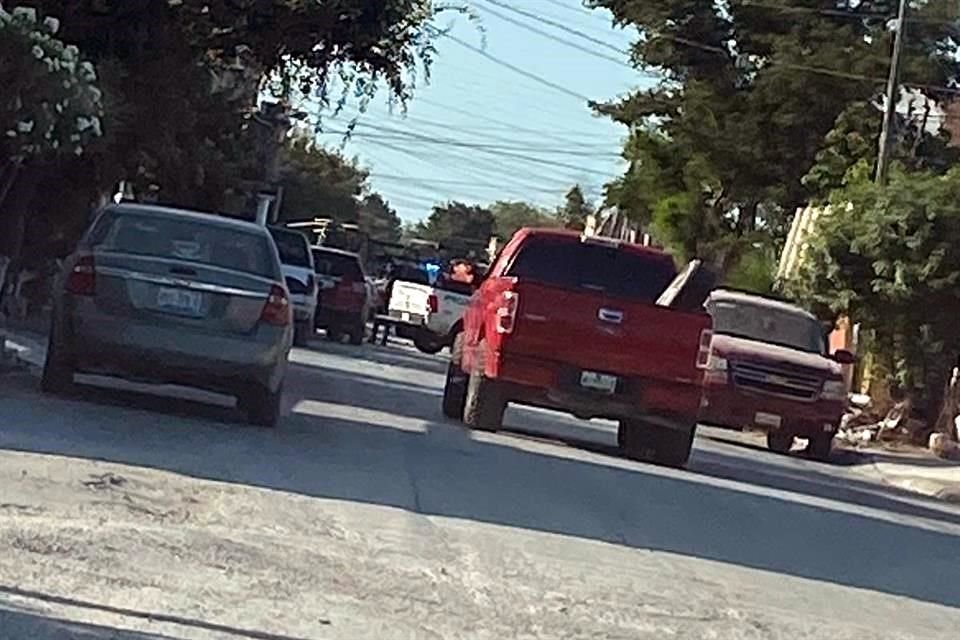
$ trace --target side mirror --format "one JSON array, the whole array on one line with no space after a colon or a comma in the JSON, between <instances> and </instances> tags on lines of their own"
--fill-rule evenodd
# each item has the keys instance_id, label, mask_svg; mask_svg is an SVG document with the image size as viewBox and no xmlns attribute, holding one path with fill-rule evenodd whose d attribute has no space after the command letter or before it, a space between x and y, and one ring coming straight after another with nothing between
<instances>
[{"instance_id":1,"label":"side mirror","mask_svg":"<svg viewBox=\"0 0 960 640\"><path fill-rule=\"evenodd\" d=\"M839 349L832 354L833 360L842 365L851 365L856 363L857 359L856 355L849 351L844 349Z\"/></svg>"}]
</instances>

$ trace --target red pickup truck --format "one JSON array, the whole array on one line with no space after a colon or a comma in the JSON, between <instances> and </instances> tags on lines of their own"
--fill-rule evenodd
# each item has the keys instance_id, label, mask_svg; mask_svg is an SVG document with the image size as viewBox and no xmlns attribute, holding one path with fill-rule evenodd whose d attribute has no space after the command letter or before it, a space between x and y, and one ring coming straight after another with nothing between
<instances>
[{"instance_id":1,"label":"red pickup truck","mask_svg":"<svg viewBox=\"0 0 960 640\"><path fill-rule=\"evenodd\" d=\"M672 258L659 250L560 230L520 229L503 249L465 311L463 331L455 337L443 398L443 411L448 417L461 419L471 428L490 431L499 430L507 403L517 403L564 411L584 419L603 418L619 420L618 441L625 456L672 466L683 466L690 456L701 396L702 368L706 361L710 320L701 307L708 290L694 264L678 276Z\"/></svg>"}]
</instances>

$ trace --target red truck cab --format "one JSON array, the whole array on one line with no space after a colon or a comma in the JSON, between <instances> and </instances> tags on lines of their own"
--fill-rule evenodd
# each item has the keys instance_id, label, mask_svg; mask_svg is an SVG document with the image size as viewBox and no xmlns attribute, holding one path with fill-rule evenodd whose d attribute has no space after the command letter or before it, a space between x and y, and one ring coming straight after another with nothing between
<instances>
[{"instance_id":1,"label":"red truck cab","mask_svg":"<svg viewBox=\"0 0 960 640\"><path fill-rule=\"evenodd\" d=\"M702 423L734 429L750 428L766 431L769 449L779 452L789 452L795 437L807 438L810 452L817 459L829 458L832 441L847 405L847 390L840 365L853 363L854 356L844 350L828 356L823 326L814 315L790 303L741 292L721 289L711 293L705 306L713 321L701 405L700 418Z\"/></svg>"},{"instance_id":2,"label":"red truck cab","mask_svg":"<svg viewBox=\"0 0 960 640\"><path fill-rule=\"evenodd\" d=\"M499 430L507 403L517 403L563 411L584 419L605 418L619 421L618 441L626 456L682 467L689 457L700 403L702 370L697 366L701 342L711 322L702 309L702 297L687 310L675 308L692 277L690 268L678 277L672 258L659 250L614 240L586 237L564 230L521 229L502 250L465 311L462 332L455 337L443 400L444 413L450 418L461 418L469 427L482 430Z\"/></svg>"}]
</instances>

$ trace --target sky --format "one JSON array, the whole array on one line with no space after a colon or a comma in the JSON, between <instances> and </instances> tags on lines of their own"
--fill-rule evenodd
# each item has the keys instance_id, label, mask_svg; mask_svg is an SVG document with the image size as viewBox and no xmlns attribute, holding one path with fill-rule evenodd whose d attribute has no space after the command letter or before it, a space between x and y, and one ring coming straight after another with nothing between
<instances>
[{"instance_id":1,"label":"sky","mask_svg":"<svg viewBox=\"0 0 960 640\"><path fill-rule=\"evenodd\" d=\"M561 205L564 194L575 184L580 184L591 203L601 201L603 186L622 172L621 146L627 132L624 127L593 114L583 98L606 101L652 83L647 76L629 66L626 53L633 38L630 32L614 29L609 13L585 9L578 0L461 0L474 9L478 22L450 13L439 17L437 26L450 27L453 38L440 37L429 83L418 86L405 116L389 107L383 90L364 113L342 152L357 159L370 173L371 189L383 195L405 222L425 219L434 204L451 200L487 205L498 200L521 200L551 208ZM329 147L340 147L346 123L358 113L353 103L338 117L324 117L319 141ZM557 22L583 33L586 38L562 31L544 21ZM499 63L462 44L483 50Z\"/></svg>"}]
</instances>

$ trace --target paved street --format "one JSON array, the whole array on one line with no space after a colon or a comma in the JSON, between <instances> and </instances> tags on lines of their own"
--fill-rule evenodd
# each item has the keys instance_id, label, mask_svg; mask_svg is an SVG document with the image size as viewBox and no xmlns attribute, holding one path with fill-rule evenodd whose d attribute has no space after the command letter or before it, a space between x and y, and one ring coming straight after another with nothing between
<instances>
[{"instance_id":1,"label":"paved street","mask_svg":"<svg viewBox=\"0 0 960 640\"><path fill-rule=\"evenodd\" d=\"M668 470L616 458L612 426L511 408L505 433L473 434L439 417L444 358L424 356L402 346L354 348L317 342L310 349L293 351L282 426L274 432L245 426L229 403L210 404L113 388L86 387L72 400L41 396L27 373L0 378L0 639L97 640L448 638L790 638L955 638L960 620L960 509L886 488L846 453L830 465L769 454L743 439L720 441L714 431L702 431L689 471Z\"/></svg>"}]
</instances>

